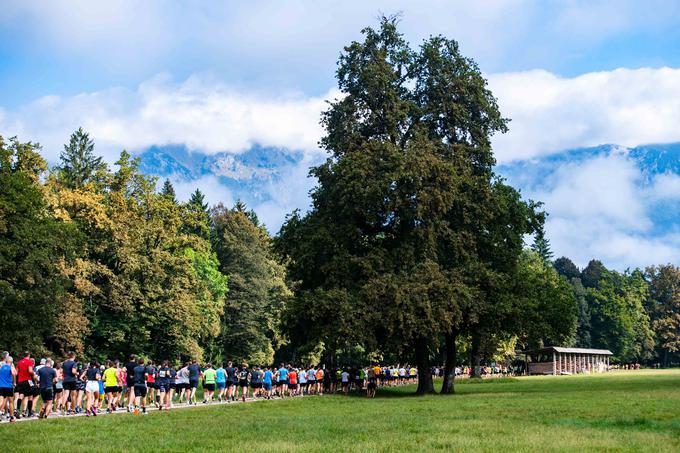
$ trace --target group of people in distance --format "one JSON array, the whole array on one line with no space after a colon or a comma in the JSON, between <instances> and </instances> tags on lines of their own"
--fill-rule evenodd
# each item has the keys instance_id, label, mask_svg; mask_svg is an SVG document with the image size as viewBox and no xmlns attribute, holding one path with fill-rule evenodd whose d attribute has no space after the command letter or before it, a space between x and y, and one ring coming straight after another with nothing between
<instances>
[{"instance_id":1,"label":"group of people in distance","mask_svg":"<svg viewBox=\"0 0 680 453\"><path fill-rule=\"evenodd\" d=\"M394 386L417 382L417 369L408 365L331 368L312 366L298 367L281 363L279 367L238 365L228 362L214 367L210 362L201 367L195 359L174 367L168 360L158 363L132 354L125 364L108 359L104 365L94 360L88 362L78 361L75 353L70 353L65 361L58 363L49 358L41 359L38 366L27 350L15 365L13 357L5 350L0 363L0 421L3 417L11 422L23 417L47 418L54 413L62 416L83 413L87 416L96 416L103 410L109 413L126 408L128 412L145 414L150 404L161 410L169 410L177 404L196 405L199 384L203 392L203 403L208 404L214 401L227 402L257 398L269 399L342 392L346 395L351 391L366 391L367 397L374 397L378 386ZM34 412L41 401L39 414Z\"/></svg>"}]
</instances>

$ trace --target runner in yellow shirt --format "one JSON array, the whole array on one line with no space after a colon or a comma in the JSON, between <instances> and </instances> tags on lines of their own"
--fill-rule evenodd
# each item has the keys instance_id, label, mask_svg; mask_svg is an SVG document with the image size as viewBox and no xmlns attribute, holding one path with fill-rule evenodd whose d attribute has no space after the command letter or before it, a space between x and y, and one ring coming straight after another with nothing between
<instances>
[{"instance_id":1,"label":"runner in yellow shirt","mask_svg":"<svg viewBox=\"0 0 680 453\"><path fill-rule=\"evenodd\" d=\"M107 363L107 369L103 372L104 380L104 389L107 405L107 414L116 410L116 400L119 392L118 371L114 366L113 362L109 360Z\"/></svg>"}]
</instances>

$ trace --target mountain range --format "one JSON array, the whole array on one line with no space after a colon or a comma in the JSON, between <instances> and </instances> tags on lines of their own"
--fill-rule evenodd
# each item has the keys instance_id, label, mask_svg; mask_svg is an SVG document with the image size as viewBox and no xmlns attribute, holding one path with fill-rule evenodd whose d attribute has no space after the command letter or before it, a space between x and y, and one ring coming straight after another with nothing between
<instances>
[{"instance_id":1,"label":"mountain range","mask_svg":"<svg viewBox=\"0 0 680 453\"><path fill-rule=\"evenodd\" d=\"M613 144L567 150L534 158L501 163L496 168L496 173L521 191L525 197L545 202L544 208L549 215L546 229L556 253L573 256L577 263L584 264L592 257L608 258L611 265L621 268L669 261L680 262L680 143L625 147ZM154 146L140 153L140 169L146 173L169 179L179 188L178 197L183 200L197 187L206 192L207 200L212 204L222 201L228 204L240 199L256 210L272 233L277 232L286 215L296 209L306 210L309 205L308 191L314 186L314 180L306 178L309 167L323 161L324 155L283 148L262 147L256 145L243 152L205 154L189 150L183 146Z\"/></svg>"}]
</instances>

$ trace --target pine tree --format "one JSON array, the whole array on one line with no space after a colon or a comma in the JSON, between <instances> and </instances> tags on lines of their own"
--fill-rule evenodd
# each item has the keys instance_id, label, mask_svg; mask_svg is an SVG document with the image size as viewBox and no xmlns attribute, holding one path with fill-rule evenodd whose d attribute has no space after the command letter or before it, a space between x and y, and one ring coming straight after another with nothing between
<instances>
[{"instance_id":1,"label":"pine tree","mask_svg":"<svg viewBox=\"0 0 680 453\"><path fill-rule=\"evenodd\" d=\"M534 242L531 247L532 250L539 254L545 262L550 263L553 256L553 252L551 251L550 246L549 240L545 236L545 232L542 226L537 231L535 237Z\"/></svg>"},{"instance_id":2,"label":"pine tree","mask_svg":"<svg viewBox=\"0 0 680 453\"><path fill-rule=\"evenodd\" d=\"M205 195L197 188L192 194L190 199L186 204L188 214L185 219L183 229L184 232L195 235L207 240L210 240L210 217L208 205L205 201Z\"/></svg>"},{"instance_id":3,"label":"pine tree","mask_svg":"<svg viewBox=\"0 0 680 453\"><path fill-rule=\"evenodd\" d=\"M94 148L94 142L82 128L80 128L72 134L68 145L64 145L64 151L60 154L61 165L57 167L58 173L58 179L68 188L75 189L80 188L91 182L98 182L102 174L107 171L107 165L103 161L101 156L95 156L93 152Z\"/></svg>"},{"instance_id":4,"label":"pine tree","mask_svg":"<svg viewBox=\"0 0 680 453\"><path fill-rule=\"evenodd\" d=\"M174 202L176 202L176 196L174 188L172 184L169 179L166 179L164 183L161 191L162 195L166 197Z\"/></svg>"}]
</instances>

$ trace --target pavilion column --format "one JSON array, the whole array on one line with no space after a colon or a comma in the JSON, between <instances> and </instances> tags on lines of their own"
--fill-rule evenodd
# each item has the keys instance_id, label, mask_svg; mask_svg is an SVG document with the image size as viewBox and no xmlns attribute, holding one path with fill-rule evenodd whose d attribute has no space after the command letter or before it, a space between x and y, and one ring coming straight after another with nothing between
<instances>
[{"instance_id":1,"label":"pavilion column","mask_svg":"<svg viewBox=\"0 0 680 453\"><path fill-rule=\"evenodd\" d=\"M556 375L556 355L554 351L553 350L552 357L552 374L555 375Z\"/></svg>"},{"instance_id":2,"label":"pavilion column","mask_svg":"<svg viewBox=\"0 0 680 453\"><path fill-rule=\"evenodd\" d=\"M574 374L575 374L575 358L573 353L571 354L570 355L570 363L571 373Z\"/></svg>"}]
</instances>

